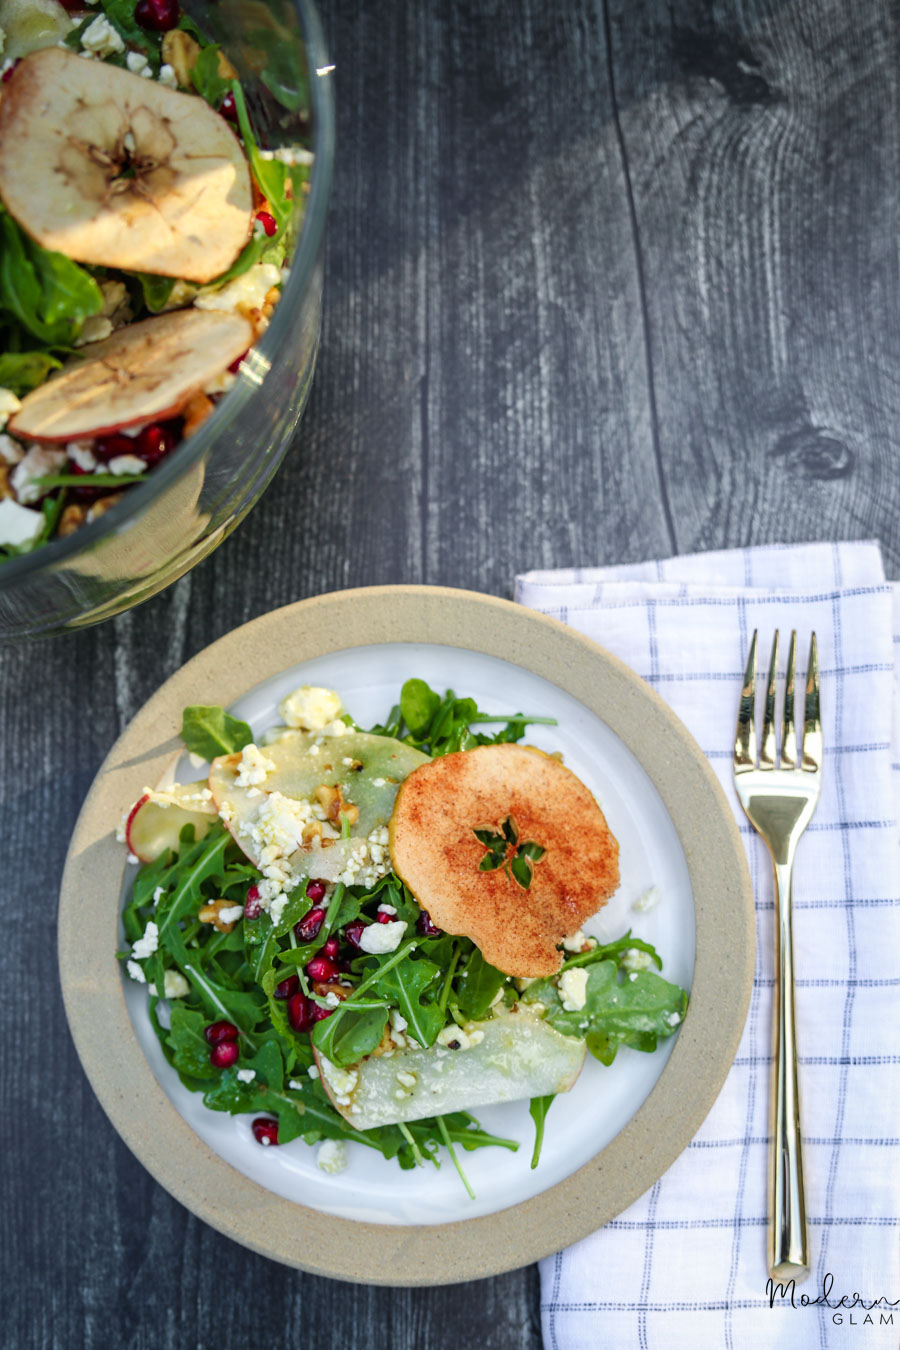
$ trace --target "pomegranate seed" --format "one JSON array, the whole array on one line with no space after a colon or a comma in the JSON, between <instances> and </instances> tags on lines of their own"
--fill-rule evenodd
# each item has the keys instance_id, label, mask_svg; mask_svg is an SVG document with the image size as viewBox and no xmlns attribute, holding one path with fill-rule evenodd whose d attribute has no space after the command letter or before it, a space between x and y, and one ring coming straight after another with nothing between
<instances>
[{"instance_id":1,"label":"pomegranate seed","mask_svg":"<svg viewBox=\"0 0 900 1350\"><path fill-rule=\"evenodd\" d=\"M326 885L323 881L314 879L308 882L306 890L306 896L316 905L324 899L326 892Z\"/></svg>"},{"instance_id":2,"label":"pomegranate seed","mask_svg":"<svg viewBox=\"0 0 900 1350\"><path fill-rule=\"evenodd\" d=\"M251 1127L254 1137L259 1144L269 1146L278 1144L278 1121L269 1118L261 1117L253 1121Z\"/></svg>"},{"instance_id":3,"label":"pomegranate seed","mask_svg":"<svg viewBox=\"0 0 900 1350\"><path fill-rule=\"evenodd\" d=\"M319 933L325 918L325 910L321 908L313 908L295 925L294 932L298 940L306 942L312 941Z\"/></svg>"},{"instance_id":4,"label":"pomegranate seed","mask_svg":"<svg viewBox=\"0 0 900 1350\"><path fill-rule=\"evenodd\" d=\"M290 999L299 992L300 985L299 978L296 974L288 977L279 983L275 988L274 993L274 997L279 1000Z\"/></svg>"},{"instance_id":5,"label":"pomegranate seed","mask_svg":"<svg viewBox=\"0 0 900 1350\"><path fill-rule=\"evenodd\" d=\"M210 1061L215 1067L224 1069L234 1064L238 1058L239 1048L236 1040L222 1040L214 1045L210 1053Z\"/></svg>"},{"instance_id":6,"label":"pomegranate seed","mask_svg":"<svg viewBox=\"0 0 900 1350\"><path fill-rule=\"evenodd\" d=\"M106 462L121 455L132 455L135 450L135 440L121 433L112 433L101 437L95 441L93 449L96 458L102 462Z\"/></svg>"},{"instance_id":7,"label":"pomegranate seed","mask_svg":"<svg viewBox=\"0 0 900 1350\"><path fill-rule=\"evenodd\" d=\"M235 122L238 120L236 102L233 93L229 90L223 97L219 107L219 111L222 116L228 120Z\"/></svg>"},{"instance_id":8,"label":"pomegranate seed","mask_svg":"<svg viewBox=\"0 0 900 1350\"><path fill-rule=\"evenodd\" d=\"M176 0L138 0L134 13L136 22L146 30L163 32L175 28L180 18L180 7Z\"/></svg>"},{"instance_id":9,"label":"pomegranate seed","mask_svg":"<svg viewBox=\"0 0 900 1350\"><path fill-rule=\"evenodd\" d=\"M317 1004L313 1004L313 1018L315 1022L323 1020L331 1015L334 1009L322 1006Z\"/></svg>"},{"instance_id":10,"label":"pomegranate seed","mask_svg":"<svg viewBox=\"0 0 900 1350\"><path fill-rule=\"evenodd\" d=\"M244 909L244 917L250 919L254 919L258 917L261 912L261 899L258 886L254 884L249 887L246 895Z\"/></svg>"},{"instance_id":11,"label":"pomegranate seed","mask_svg":"<svg viewBox=\"0 0 900 1350\"><path fill-rule=\"evenodd\" d=\"M315 1004L307 997L299 992L289 999L287 1010L289 1023L296 1032L306 1032L311 1028L315 1020L314 1014Z\"/></svg>"},{"instance_id":12,"label":"pomegranate seed","mask_svg":"<svg viewBox=\"0 0 900 1350\"><path fill-rule=\"evenodd\" d=\"M171 451L175 443L175 439L171 432L159 424L150 424L143 428L135 439L133 451L140 458L149 465L153 465Z\"/></svg>"},{"instance_id":13,"label":"pomegranate seed","mask_svg":"<svg viewBox=\"0 0 900 1350\"><path fill-rule=\"evenodd\" d=\"M376 915L376 921L380 924L386 924L394 921L396 916L388 913L382 910L379 910Z\"/></svg>"},{"instance_id":14,"label":"pomegranate seed","mask_svg":"<svg viewBox=\"0 0 900 1350\"><path fill-rule=\"evenodd\" d=\"M340 947L339 940L336 936L330 936L322 947L322 954L326 957L334 959L338 956Z\"/></svg>"},{"instance_id":15,"label":"pomegranate seed","mask_svg":"<svg viewBox=\"0 0 900 1350\"><path fill-rule=\"evenodd\" d=\"M249 349L233 361L227 368L230 373L237 374L241 365L248 353Z\"/></svg>"},{"instance_id":16,"label":"pomegranate seed","mask_svg":"<svg viewBox=\"0 0 900 1350\"><path fill-rule=\"evenodd\" d=\"M238 1035L238 1028L227 1020L220 1020L205 1027L204 1034L209 1044L216 1045L224 1041L235 1041Z\"/></svg>"},{"instance_id":17,"label":"pomegranate seed","mask_svg":"<svg viewBox=\"0 0 900 1350\"><path fill-rule=\"evenodd\" d=\"M270 212L262 210L257 213L256 218L262 226L267 237L273 237L277 232L277 222Z\"/></svg>"},{"instance_id":18,"label":"pomegranate seed","mask_svg":"<svg viewBox=\"0 0 900 1350\"><path fill-rule=\"evenodd\" d=\"M417 931L422 935L428 937L437 937L442 935L442 930L434 924L428 912L423 910L418 919L416 925Z\"/></svg>"},{"instance_id":19,"label":"pomegranate seed","mask_svg":"<svg viewBox=\"0 0 900 1350\"><path fill-rule=\"evenodd\" d=\"M9 81L11 79L13 72L20 62L21 58L16 58L11 65L3 74L0 78L4 83Z\"/></svg>"},{"instance_id":20,"label":"pomegranate seed","mask_svg":"<svg viewBox=\"0 0 900 1350\"><path fill-rule=\"evenodd\" d=\"M343 931L345 939L354 947L358 950L361 950L360 941L360 937L366 926L361 920L357 920L346 925Z\"/></svg>"},{"instance_id":21,"label":"pomegranate seed","mask_svg":"<svg viewBox=\"0 0 900 1350\"><path fill-rule=\"evenodd\" d=\"M324 955L317 955L311 959L306 968L309 977L315 981L328 982L337 978L340 973L340 968L334 960Z\"/></svg>"}]
</instances>

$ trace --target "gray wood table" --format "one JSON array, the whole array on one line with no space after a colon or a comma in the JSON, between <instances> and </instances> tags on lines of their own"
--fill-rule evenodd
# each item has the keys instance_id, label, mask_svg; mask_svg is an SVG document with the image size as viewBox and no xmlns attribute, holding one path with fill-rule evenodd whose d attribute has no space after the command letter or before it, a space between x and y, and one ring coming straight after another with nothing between
<instances>
[{"instance_id":1,"label":"gray wood table","mask_svg":"<svg viewBox=\"0 0 900 1350\"><path fill-rule=\"evenodd\" d=\"M352 1287L294 1273L244 1251L193 1218L152 1180L119 1142L84 1080L68 1036L55 973L54 916L61 865L79 805L101 760L134 711L186 658L235 625L288 601L344 586L405 581L451 584L508 596L520 569L635 559L763 541L879 537L891 575L900 561L900 353L897 180L900 6L887 0L750 0L732 6L692 0L368 0L324 0L323 15L337 69L339 152L328 241L326 315L316 387L294 448L270 490L238 532L194 572L144 607L95 630L1 653L3 766L2 1167L0 1344L15 1347L241 1350L266 1345L531 1350L540 1344L537 1271L416 1293Z\"/></svg>"}]
</instances>

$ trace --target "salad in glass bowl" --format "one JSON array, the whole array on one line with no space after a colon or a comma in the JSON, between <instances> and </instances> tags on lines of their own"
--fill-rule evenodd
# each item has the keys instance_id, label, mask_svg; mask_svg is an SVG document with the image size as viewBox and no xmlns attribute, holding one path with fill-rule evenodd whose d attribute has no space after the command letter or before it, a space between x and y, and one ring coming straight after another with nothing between
<instances>
[{"instance_id":1,"label":"salad in glass bowl","mask_svg":"<svg viewBox=\"0 0 900 1350\"><path fill-rule=\"evenodd\" d=\"M608 943L581 930L619 885L618 845L589 789L556 756L520 743L537 716L492 717L450 690L442 697L419 678L408 679L384 723L362 730L333 690L302 686L280 703L282 722L254 741L250 727L215 706L184 711L182 737L197 766L207 761L208 774L196 782L147 789L124 816L119 833L139 869L124 907L121 960L128 978L149 988L148 1014L169 1066L209 1109L253 1116L252 1132L259 1145L313 1144L323 1171L342 1170L348 1143L374 1149L406 1168L439 1162L442 1145L469 1188L458 1150L520 1145L482 1130L473 1109L528 1098L536 1134L531 1166L538 1166L546 1116L556 1095L571 1088L589 1054L609 1066L622 1046L650 1053L682 1025L688 994L661 977L662 960L652 946L629 932Z\"/></svg>"},{"instance_id":2,"label":"salad in glass bowl","mask_svg":"<svg viewBox=\"0 0 900 1350\"><path fill-rule=\"evenodd\" d=\"M253 99L267 121L273 103L294 142L273 151L260 148L244 88L228 52L173 0L102 0L87 7L78 0L0 0L0 333L0 563L72 535L107 512L207 421L236 380L278 304L304 211L311 165L303 71L295 70L294 87L276 71L254 82Z\"/></svg>"}]
</instances>

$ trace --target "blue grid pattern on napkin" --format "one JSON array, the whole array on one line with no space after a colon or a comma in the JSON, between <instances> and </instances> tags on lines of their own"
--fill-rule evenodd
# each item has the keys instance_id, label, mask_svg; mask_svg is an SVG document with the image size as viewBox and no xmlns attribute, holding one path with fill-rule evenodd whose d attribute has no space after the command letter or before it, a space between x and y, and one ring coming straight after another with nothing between
<instances>
[{"instance_id":1,"label":"blue grid pattern on napkin","mask_svg":"<svg viewBox=\"0 0 900 1350\"><path fill-rule=\"evenodd\" d=\"M865 1345L900 1345L900 1302L889 1325L878 1324L884 1305L864 1324L865 1310L818 1307L799 1308L765 1296L774 901L768 854L736 803L731 774L731 745L744 661L753 629L758 627L764 661L773 628L787 629L797 627L802 672L811 628L818 633L826 753L822 798L798 854L794 884L798 1040L812 1275L796 1292L820 1295L830 1272L832 1303L842 1295L900 1300L900 962L900 872L896 863L900 746L895 727L894 645L900 632L900 604L885 581L877 545L844 544L772 547L693 556L627 567L529 574L517 580L517 599L572 625L621 657L659 692L698 739L734 808L745 844L757 903L758 950L751 1005L742 1041L722 1093L690 1146L642 1199L596 1234L542 1263L542 1317L547 1350L720 1346L826 1347L865 1327Z\"/></svg>"}]
</instances>

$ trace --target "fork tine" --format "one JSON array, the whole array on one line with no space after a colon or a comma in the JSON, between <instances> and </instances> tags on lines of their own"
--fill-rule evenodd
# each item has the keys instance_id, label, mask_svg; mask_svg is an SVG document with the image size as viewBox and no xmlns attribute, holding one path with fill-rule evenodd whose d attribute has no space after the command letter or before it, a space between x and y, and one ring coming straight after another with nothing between
<instances>
[{"instance_id":1,"label":"fork tine","mask_svg":"<svg viewBox=\"0 0 900 1350\"><path fill-rule=\"evenodd\" d=\"M796 630L792 630L789 647L786 682L784 699L781 766L787 769L797 769L797 744L795 724L795 664Z\"/></svg>"},{"instance_id":2,"label":"fork tine","mask_svg":"<svg viewBox=\"0 0 900 1350\"><path fill-rule=\"evenodd\" d=\"M776 685L779 639L779 631L775 630L770 659L764 709L764 715L759 767L763 769L776 768L777 756L775 730L775 707Z\"/></svg>"},{"instance_id":3,"label":"fork tine","mask_svg":"<svg viewBox=\"0 0 900 1350\"><path fill-rule=\"evenodd\" d=\"M820 712L817 645L816 636L813 631L811 638L805 697L805 713L801 768L811 772L816 772L821 768L823 755L822 734L820 720Z\"/></svg>"},{"instance_id":4,"label":"fork tine","mask_svg":"<svg viewBox=\"0 0 900 1350\"><path fill-rule=\"evenodd\" d=\"M757 632L754 630L746 665L739 707L735 738L733 763L735 773L756 767L757 749L755 725L755 708L754 704L757 654Z\"/></svg>"}]
</instances>

